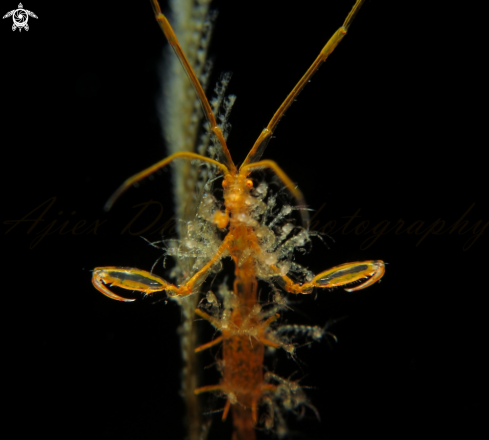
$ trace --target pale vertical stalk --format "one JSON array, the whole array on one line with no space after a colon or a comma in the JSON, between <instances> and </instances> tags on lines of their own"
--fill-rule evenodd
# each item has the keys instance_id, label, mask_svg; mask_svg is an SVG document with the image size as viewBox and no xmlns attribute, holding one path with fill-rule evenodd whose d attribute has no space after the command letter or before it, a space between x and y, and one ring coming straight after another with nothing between
<instances>
[{"instance_id":1,"label":"pale vertical stalk","mask_svg":"<svg viewBox=\"0 0 489 440\"><path fill-rule=\"evenodd\" d=\"M172 49L168 46L165 51L162 73L163 83L160 107L163 134L166 142L168 155L183 151L196 152L202 116L202 110L193 88ZM198 378L201 370L195 351L198 341L194 311L200 298L196 294L189 297L178 299L182 313L182 323L178 330L181 344L183 369L181 373L182 383L181 393L186 405L185 423L188 440L203 440L208 435L202 421L199 397L193 393L198 386ZM185 53L198 77L203 76L209 36L205 22L208 15L210 0L171 0L169 13L173 28ZM178 235L181 240L186 237L186 222L192 220L196 215L199 200L189 195L199 192L196 168L191 165L189 161L176 161L172 173L175 213ZM192 259L176 259L176 272L178 284L189 274L193 265Z\"/></svg>"}]
</instances>

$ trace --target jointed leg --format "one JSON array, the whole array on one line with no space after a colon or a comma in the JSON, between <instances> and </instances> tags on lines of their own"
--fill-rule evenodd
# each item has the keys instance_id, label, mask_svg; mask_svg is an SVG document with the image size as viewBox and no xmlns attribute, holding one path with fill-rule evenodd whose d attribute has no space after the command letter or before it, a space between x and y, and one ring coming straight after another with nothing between
<instances>
[{"instance_id":1,"label":"jointed leg","mask_svg":"<svg viewBox=\"0 0 489 440\"><path fill-rule=\"evenodd\" d=\"M294 283L289 277L280 274L280 269L273 265L270 266L284 282L286 290L291 293L298 294L308 294L312 292L313 288L329 288L342 286L366 279L366 281L354 287L344 290L351 292L361 290L373 284L381 279L385 272L385 266L383 261L379 260L367 260L369 261L359 262L347 263L334 267L315 276L312 281L304 283Z\"/></svg>"},{"instance_id":2,"label":"jointed leg","mask_svg":"<svg viewBox=\"0 0 489 440\"><path fill-rule=\"evenodd\" d=\"M197 353L205 350L209 348L222 342L223 338L224 337L220 336L219 337L205 344L201 345L195 349L195 353Z\"/></svg>"},{"instance_id":3,"label":"jointed leg","mask_svg":"<svg viewBox=\"0 0 489 440\"><path fill-rule=\"evenodd\" d=\"M207 264L205 265L184 284L179 286L169 283L162 278L146 271L135 268L113 267L99 267L93 270L92 282L95 288L105 295L111 298L119 301L130 302L135 300L122 297L112 292L106 285L114 286L128 290L144 292L146 294L150 294L156 292L165 291L169 297L180 296L185 296L195 292L196 285L198 286L204 281L208 271L221 259L228 247L228 242L234 238L229 233L215 254ZM199 310L195 312L212 322L212 317Z\"/></svg>"},{"instance_id":4,"label":"jointed leg","mask_svg":"<svg viewBox=\"0 0 489 440\"><path fill-rule=\"evenodd\" d=\"M213 164L222 170L224 174L230 173L227 167L221 163L214 160L198 154L190 152L179 152L171 155L148 168L129 178L124 182L108 200L104 207L104 211L109 211L114 203L121 195L123 193L135 183L138 182L152 174L158 170L166 166L174 160L180 158L190 160L194 160L196 159Z\"/></svg>"},{"instance_id":5,"label":"jointed leg","mask_svg":"<svg viewBox=\"0 0 489 440\"><path fill-rule=\"evenodd\" d=\"M196 285L198 286L204 281L208 271L223 257L225 252L228 248L229 244L234 238L229 232L224 239L223 243L219 247L213 257L197 272L184 284L180 286L178 292L169 296L185 296L194 292Z\"/></svg>"},{"instance_id":6,"label":"jointed leg","mask_svg":"<svg viewBox=\"0 0 489 440\"><path fill-rule=\"evenodd\" d=\"M265 336L266 332L266 330L272 322L276 321L276 320L281 316L277 313L272 316L271 316L263 322L260 325L261 329L259 334L256 338L263 344L272 348L278 348L281 346L278 343L269 339Z\"/></svg>"},{"instance_id":7,"label":"jointed leg","mask_svg":"<svg viewBox=\"0 0 489 440\"><path fill-rule=\"evenodd\" d=\"M233 162L225 140L221 130L218 126L215 116L209 103L202 87L183 51L173 30L167 19L162 13L159 4L157 0L152 0L153 9L157 21L164 33L167 40L174 50L177 56L181 62L189 78L195 89L211 127L211 129L218 139L223 149L226 160L227 167L234 172L236 168Z\"/></svg>"},{"instance_id":8,"label":"jointed leg","mask_svg":"<svg viewBox=\"0 0 489 440\"><path fill-rule=\"evenodd\" d=\"M195 313L202 318L205 319L211 323L216 329L221 330L222 327L220 321L200 309L195 309Z\"/></svg>"},{"instance_id":9,"label":"jointed leg","mask_svg":"<svg viewBox=\"0 0 489 440\"><path fill-rule=\"evenodd\" d=\"M206 392L218 391L222 391L222 386L220 385L208 385L206 386L205 386L198 388L195 389L194 392L197 395Z\"/></svg>"},{"instance_id":10,"label":"jointed leg","mask_svg":"<svg viewBox=\"0 0 489 440\"><path fill-rule=\"evenodd\" d=\"M222 418L223 421L225 421L228 415L231 404L231 403L230 399L227 399L223 413Z\"/></svg>"},{"instance_id":11,"label":"jointed leg","mask_svg":"<svg viewBox=\"0 0 489 440\"><path fill-rule=\"evenodd\" d=\"M272 170L282 182L294 197L298 203L299 207L305 208L305 200L302 193L287 175L279 166L277 163L271 160L265 160L257 162L250 164L240 166L240 173L246 174L254 170L267 168ZM303 209L300 211L302 222L304 227L308 228L309 216L307 210Z\"/></svg>"},{"instance_id":12,"label":"jointed leg","mask_svg":"<svg viewBox=\"0 0 489 440\"><path fill-rule=\"evenodd\" d=\"M167 282L162 278L146 271L135 268L130 268L110 266L108 267L98 267L93 270L92 281L94 287L106 296L112 299L125 302L131 302L135 300L122 297L112 292L106 285L114 286L133 291L140 291L149 294L160 291L174 289L179 289L172 284Z\"/></svg>"},{"instance_id":13,"label":"jointed leg","mask_svg":"<svg viewBox=\"0 0 489 440\"><path fill-rule=\"evenodd\" d=\"M294 101L313 75L333 51L346 34L351 23L365 0L357 0L351 11L342 26L336 31L323 48L316 59L286 98L274 115L266 128L262 132L256 141L242 165L248 165L254 161L259 160L264 149L262 145L267 142L272 135L278 123L286 111Z\"/></svg>"}]
</instances>

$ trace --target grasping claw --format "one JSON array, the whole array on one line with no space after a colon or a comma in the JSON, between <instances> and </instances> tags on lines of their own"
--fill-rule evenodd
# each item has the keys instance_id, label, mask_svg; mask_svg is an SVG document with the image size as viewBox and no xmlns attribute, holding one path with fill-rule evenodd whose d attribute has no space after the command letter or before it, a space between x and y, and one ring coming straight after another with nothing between
<instances>
[{"instance_id":1,"label":"grasping claw","mask_svg":"<svg viewBox=\"0 0 489 440\"><path fill-rule=\"evenodd\" d=\"M129 290L140 291L149 294L167 289L169 285L165 280L157 276L146 271L134 268L114 267L99 267L94 269L92 279L93 286L106 296L112 299L125 302L131 302L136 300L122 297L112 292L107 286L114 286Z\"/></svg>"},{"instance_id":2,"label":"grasping claw","mask_svg":"<svg viewBox=\"0 0 489 440\"><path fill-rule=\"evenodd\" d=\"M367 279L366 281L356 286L349 289L344 289L348 292L351 292L361 290L373 284L381 279L385 272L385 265L383 261L379 260L367 260L369 261L360 262L346 263L332 268L326 271L321 273L314 278L310 284L314 284L314 287L328 288L346 285L363 279Z\"/></svg>"},{"instance_id":3,"label":"grasping claw","mask_svg":"<svg viewBox=\"0 0 489 440\"><path fill-rule=\"evenodd\" d=\"M334 267L315 276L312 281L300 284L293 282L288 276L280 276L285 282L285 288L288 292L298 294L308 294L312 292L314 288L330 288L344 286L362 280L366 279L366 281L354 287L344 290L351 292L363 289L373 284L381 279L385 272L385 265L383 261L379 260L366 260L368 261L347 263ZM273 268L278 272L278 268Z\"/></svg>"}]
</instances>

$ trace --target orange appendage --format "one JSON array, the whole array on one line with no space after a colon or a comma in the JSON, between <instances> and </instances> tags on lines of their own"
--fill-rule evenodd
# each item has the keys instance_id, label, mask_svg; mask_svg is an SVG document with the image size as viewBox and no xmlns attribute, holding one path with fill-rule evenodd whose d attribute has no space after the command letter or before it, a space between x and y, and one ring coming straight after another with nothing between
<instances>
[{"instance_id":1,"label":"orange appendage","mask_svg":"<svg viewBox=\"0 0 489 440\"><path fill-rule=\"evenodd\" d=\"M219 385L210 385L197 389L196 393L215 391L223 394L227 399L223 415L224 420L231 409L233 415L234 437L238 440L255 440L255 428L257 424L269 430L274 429L278 432L286 430L283 413L289 411L295 411L298 407L310 406L302 388L297 382L292 382L270 373L264 374L263 370L265 350L265 345L274 348L282 348L292 355L294 351L294 336L308 337L313 340L319 340L325 331L318 327L272 325L279 317L277 311L285 309L287 305L282 299L262 307L258 302L256 296L256 280L249 278L245 281L238 276L232 293L222 286L219 292L223 301L221 305L214 294L209 297L213 300L206 305L203 300L200 305L210 313L200 309L195 310L198 315L212 323L222 334L213 341L200 347L195 351L201 351L222 341L222 358L220 362L222 379ZM246 274L246 264L242 268Z\"/></svg>"},{"instance_id":2,"label":"orange appendage","mask_svg":"<svg viewBox=\"0 0 489 440\"><path fill-rule=\"evenodd\" d=\"M302 193L282 169L273 161L260 158L278 123L305 85L342 39L355 16L365 0L357 0L343 25L328 41L318 56L286 98L258 138L239 169L234 164L226 143L226 120L219 114L219 124L209 101L169 22L162 13L157 0L152 0L155 16L165 35L188 75L209 122L209 129L220 144L222 162L192 152L182 151L173 154L125 181L108 201L105 210L109 209L122 193L133 185L176 160L197 161L206 164L223 175L223 194L225 210L212 194L212 170L203 188L209 187L202 194L193 220L186 221L187 231L182 231L179 239L165 241L165 255L176 258L178 263L173 274L183 280L182 285L174 285L151 273L139 269L109 266L95 269L92 278L95 288L108 297L121 301L133 301L112 292L109 287L140 291L147 295L156 292L165 291L169 297L182 297L199 292L208 275L220 271L221 259L230 256L235 263L235 279L233 292L222 289L220 305L213 293L207 295L208 306L205 310L197 309L196 314L209 321L221 332L221 336L196 349L201 351L223 342L221 363L222 379L220 384L201 387L194 393L215 392L225 393L227 400L223 417L231 410L233 414L234 440L252 440L256 439L255 426L258 422L268 429L275 429L279 437L283 437L286 431L283 413L307 406L315 410L308 402L301 386L296 382L263 371L265 347L282 348L293 357L295 349L294 336L301 335L317 340L327 333L325 328L296 325L277 326L272 324L279 316L277 312L287 308L286 300L276 291L272 303L264 307L258 302L257 285L259 279L295 294L309 293L315 288L329 288L362 282L346 291L360 290L380 280L386 268L381 260L373 260L343 264L315 275L295 262L293 256L295 249L303 250L310 241L309 218ZM299 205L295 208L285 205L279 210L277 194L273 194L265 183L261 183L255 188L249 174L264 169L273 172ZM298 210L303 224L300 228L289 216L293 210ZM258 406L264 407L262 418L258 417ZM227 116L232 104L228 103L226 111ZM190 196L188 208L195 200Z\"/></svg>"}]
</instances>

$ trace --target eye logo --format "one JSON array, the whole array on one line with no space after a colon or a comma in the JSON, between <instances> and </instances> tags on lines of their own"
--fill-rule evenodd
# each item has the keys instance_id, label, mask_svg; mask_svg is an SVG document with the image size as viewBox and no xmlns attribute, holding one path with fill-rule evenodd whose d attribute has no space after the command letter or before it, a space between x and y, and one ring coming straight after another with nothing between
<instances>
[{"instance_id":1,"label":"eye logo","mask_svg":"<svg viewBox=\"0 0 489 440\"><path fill-rule=\"evenodd\" d=\"M18 28L20 33L22 29L29 30L28 21L29 16L37 19L39 17L32 12L28 10L23 9L23 6L20 2L17 9L9 12L3 16L3 19L12 16L13 20L13 24L12 29L14 31Z\"/></svg>"}]
</instances>

